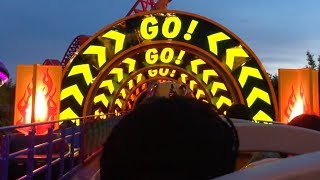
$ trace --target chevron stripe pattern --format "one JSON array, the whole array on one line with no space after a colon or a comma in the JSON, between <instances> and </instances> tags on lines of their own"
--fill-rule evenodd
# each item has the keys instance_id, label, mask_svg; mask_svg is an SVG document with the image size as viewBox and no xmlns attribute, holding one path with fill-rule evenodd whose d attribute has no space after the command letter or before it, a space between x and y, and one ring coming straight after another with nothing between
<instances>
[{"instance_id":1,"label":"chevron stripe pattern","mask_svg":"<svg viewBox=\"0 0 320 180\"><path fill-rule=\"evenodd\" d=\"M232 103L231 96L226 87L222 79L212 67L202 59L196 59L190 61L190 65L186 69L188 70L196 76L199 81L203 82L204 85L206 85L206 91L211 94L211 96L214 98L208 101L212 103L219 109L220 114L224 112L230 107ZM190 88L192 91L195 85L196 85L195 81L190 81ZM195 97L197 97L197 93L196 92ZM185 79L183 76L181 79Z\"/></svg>"},{"instance_id":2,"label":"chevron stripe pattern","mask_svg":"<svg viewBox=\"0 0 320 180\"><path fill-rule=\"evenodd\" d=\"M77 55L73 61L69 62L75 62L73 66L69 67L70 70L64 78L63 83L61 94L61 111L60 116L65 117L78 117L82 116L82 112L83 108L84 100L90 87L93 82L96 75L102 67L106 64L108 51L106 47L97 45L90 45L81 53ZM112 83L106 81L100 85L104 87L109 87L110 92L114 88ZM89 59L92 63L88 63L76 61L79 59L83 59L84 58ZM118 70L116 70L112 73L116 73L120 81L121 78L121 72ZM100 100L106 105L106 98L101 99L103 96L99 96ZM79 63L81 64L75 64ZM94 100L97 101L97 99Z\"/></svg>"},{"instance_id":3,"label":"chevron stripe pattern","mask_svg":"<svg viewBox=\"0 0 320 180\"><path fill-rule=\"evenodd\" d=\"M257 120L271 121L275 119L275 113L276 109L273 107L272 100L274 97L271 96L271 94L268 82L268 78L261 72L265 71L260 67L260 65L250 52L237 40L233 37L228 35L224 32L217 32L207 36L209 46L207 50L217 57L219 61L226 65L226 66L233 76L239 83L243 98L246 100L247 104L252 110L254 113L254 119ZM219 108L221 102L227 102L228 105L230 101L225 98L229 96L217 95L217 90L219 93L227 90L223 82L216 81L210 86L211 92L214 97L213 103ZM203 79L206 84L209 84L207 78L207 72ZM211 72L210 74L215 74Z\"/></svg>"},{"instance_id":4,"label":"chevron stripe pattern","mask_svg":"<svg viewBox=\"0 0 320 180\"><path fill-rule=\"evenodd\" d=\"M254 120L275 120L277 110L273 103L276 102L270 89L268 79L260 62L250 49L237 37L230 31L216 23L212 23L197 16L177 12L173 14L184 24L190 24L190 19L197 22L196 30L187 36L193 37L187 41L184 37L185 33L178 32L175 37L171 36L166 47L154 46L159 52L152 54L152 65L143 60L146 51L131 53L130 57L124 57L124 59L116 59L115 64L110 64L109 60L116 57L121 52L129 48L142 47L145 40L141 37L140 24L131 22L142 22L144 16L136 16L128 18L104 29L92 37L89 42L76 53L66 66L62 85L60 118L81 117L83 112L84 101L88 100L88 93L98 75L104 67L109 66L111 71L105 72L107 76L98 86L97 94L93 95L93 105L92 114L98 113L97 109L102 109L102 113L111 112L119 112L125 108L133 108L135 101L147 87L146 81L150 78L148 71L142 72L140 69L152 67L158 70L152 72L155 79L172 79L189 85L195 97L216 105L224 113L233 102L229 91L233 89L228 89L223 79L232 79L232 83L236 82L241 92L240 96L254 112ZM160 25L164 22L169 14L160 15L150 12ZM187 49L175 50L173 41L180 41L186 44ZM164 42L169 39L163 34L153 39ZM214 67L221 67L227 74L218 74ZM167 49L167 54L161 54L162 49ZM130 28L125 27L126 24L131 24ZM131 77L137 71L141 72ZM177 67L184 70L173 69ZM152 37L149 41L153 41Z\"/></svg>"},{"instance_id":5,"label":"chevron stripe pattern","mask_svg":"<svg viewBox=\"0 0 320 180\"><path fill-rule=\"evenodd\" d=\"M243 92L248 106L249 107L251 108L254 114L254 120L272 121L274 117L270 116L270 115L272 111L272 106L271 97L269 93L269 89L264 86L262 82L264 81L263 77L259 70L259 69L252 67L247 66L243 66L239 72L241 72L239 74L238 81L240 85L244 90Z\"/></svg>"}]
</instances>

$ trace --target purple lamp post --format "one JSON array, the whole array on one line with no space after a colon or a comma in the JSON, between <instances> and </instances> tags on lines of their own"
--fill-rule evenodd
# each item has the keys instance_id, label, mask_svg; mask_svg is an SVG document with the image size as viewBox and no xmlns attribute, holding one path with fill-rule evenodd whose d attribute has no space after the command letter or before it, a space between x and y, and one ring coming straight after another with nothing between
<instances>
[{"instance_id":1,"label":"purple lamp post","mask_svg":"<svg viewBox=\"0 0 320 180\"><path fill-rule=\"evenodd\" d=\"M9 78L9 73L4 64L0 61L0 87L6 83L8 82Z\"/></svg>"}]
</instances>

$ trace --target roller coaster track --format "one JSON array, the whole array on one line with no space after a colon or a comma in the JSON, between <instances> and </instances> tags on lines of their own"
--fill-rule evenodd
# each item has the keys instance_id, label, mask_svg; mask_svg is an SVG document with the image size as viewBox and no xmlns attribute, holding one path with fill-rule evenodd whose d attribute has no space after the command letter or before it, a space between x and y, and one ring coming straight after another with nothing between
<instances>
[{"instance_id":1,"label":"roller coaster track","mask_svg":"<svg viewBox=\"0 0 320 180\"><path fill-rule=\"evenodd\" d=\"M156 4L154 0L137 0L136 2L130 10L126 16L128 16L138 13L146 11L150 11L155 4Z\"/></svg>"},{"instance_id":2,"label":"roller coaster track","mask_svg":"<svg viewBox=\"0 0 320 180\"><path fill-rule=\"evenodd\" d=\"M62 67L64 68L68 62L74 54L86 40L88 40L90 36L84 35L80 35L76 37L69 46L61 62Z\"/></svg>"}]
</instances>

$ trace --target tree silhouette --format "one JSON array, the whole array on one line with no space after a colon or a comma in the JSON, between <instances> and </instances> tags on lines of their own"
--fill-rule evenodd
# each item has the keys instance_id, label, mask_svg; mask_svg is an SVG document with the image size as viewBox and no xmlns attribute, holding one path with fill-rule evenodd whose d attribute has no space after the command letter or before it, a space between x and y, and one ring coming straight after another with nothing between
<instances>
[{"instance_id":1,"label":"tree silhouette","mask_svg":"<svg viewBox=\"0 0 320 180\"><path fill-rule=\"evenodd\" d=\"M270 74L268 73L271 83L274 89L275 94L278 100L278 75L276 74L272 75L274 74Z\"/></svg>"},{"instance_id":2,"label":"tree silhouette","mask_svg":"<svg viewBox=\"0 0 320 180\"><path fill-rule=\"evenodd\" d=\"M317 58L318 64L317 70L320 70L320 55L318 55L318 60Z\"/></svg>"},{"instance_id":3,"label":"tree silhouette","mask_svg":"<svg viewBox=\"0 0 320 180\"><path fill-rule=\"evenodd\" d=\"M1 87L0 88L0 127L3 126L13 125L13 119L15 95L15 85L11 80L6 84Z\"/></svg>"},{"instance_id":4,"label":"tree silhouette","mask_svg":"<svg viewBox=\"0 0 320 180\"><path fill-rule=\"evenodd\" d=\"M318 65L317 67L316 63L314 59L314 55L312 54L308 51L306 53L307 59L306 59L308 64L307 67L310 68L314 69L319 68L319 62ZM319 61L319 57L318 60Z\"/></svg>"},{"instance_id":5,"label":"tree silhouette","mask_svg":"<svg viewBox=\"0 0 320 180\"><path fill-rule=\"evenodd\" d=\"M306 52L307 60L306 58L308 65L305 67L310 68L317 70L320 70L320 55L318 55L317 62L316 62L314 58L314 54L311 54L310 51L308 51Z\"/></svg>"}]
</instances>

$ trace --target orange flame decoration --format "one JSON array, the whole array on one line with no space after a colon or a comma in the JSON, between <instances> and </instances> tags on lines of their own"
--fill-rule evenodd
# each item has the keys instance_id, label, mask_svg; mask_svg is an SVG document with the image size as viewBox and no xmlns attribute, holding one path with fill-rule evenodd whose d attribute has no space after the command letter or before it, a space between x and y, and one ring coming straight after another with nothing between
<instances>
[{"instance_id":1,"label":"orange flame decoration","mask_svg":"<svg viewBox=\"0 0 320 180\"><path fill-rule=\"evenodd\" d=\"M44 84L46 85L47 89L47 94L46 92L45 97L47 101L48 115L46 121L50 121L54 120L54 118L57 113L57 105L54 101L53 98L56 93L56 89L55 87L53 93L52 91L53 87L53 83L52 79L49 74L48 69L48 67L46 71L44 74L43 79L42 79Z\"/></svg>"},{"instance_id":2,"label":"orange flame decoration","mask_svg":"<svg viewBox=\"0 0 320 180\"><path fill-rule=\"evenodd\" d=\"M289 97L288 102L286 107L285 116L288 122L289 122L295 117L304 113L308 113L309 111L309 109L305 99L304 93L304 89L301 82L300 88L300 92L298 97L296 97L294 89L294 87L292 84L291 90L291 94Z\"/></svg>"},{"instance_id":3,"label":"orange flame decoration","mask_svg":"<svg viewBox=\"0 0 320 180\"><path fill-rule=\"evenodd\" d=\"M26 124L38 122L46 122L54 120L54 119L57 114L57 110L58 110L56 102L54 102L53 98L56 93L56 88L53 88L53 84L54 85L49 73L48 67L45 72L40 74L43 74L42 83L37 81L37 87L32 87L32 83L28 83L27 89L22 98L18 103L18 107L17 108L21 116L20 120L18 120L17 125L22 124ZM37 88L36 90L35 107L34 111L35 115L35 120L30 120L32 119L31 115L32 105L32 96L33 88ZM49 124L46 125L36 126L36 134L45 134L50 126ZM22 128L18 130L25 133L29 131L29 128Z\"/></svg>"},{"instance_id":4,"label":"orange flame decoration","mask_svg":"<svg viewBox=\"0 0 320 180\"><path fill-rule=\"evenodd\" d=\"M28 124L31 123L31 119L32 97L33 86L32 83L29 83L27 87L27 89L24 94L21 100L20 99L17 105L18 106L17 109L21 115L21 118L17 121L16 125ZM31 129L27 127L25 128L19 128L18 130L26 134Z\"/></svg>"},{"instance_id":5,"label":"orange flame decoration","mask_svg":"<svg viewBox=\"0 0 320 180\"><path fill-rule=\"evenodd\" d=\"M44 86L41 91L43 92L41 93L36 92L35 116L35 120L38 122L44 122L53 121L57 113L57 105L54 101L53 98L56 93L56 88L53 89L53 83L52 78L51 78L49 73L49 69L47 67L46 72L43 73L43 75L42 82ZM36 128L36 133L39 134L43 134L47 132L47 130L50 126L50 124L46 124L48 125L44 125L38 126ZM41 114L41 113L45 113L46 114Z\"/></svg>"}]
</instances>

